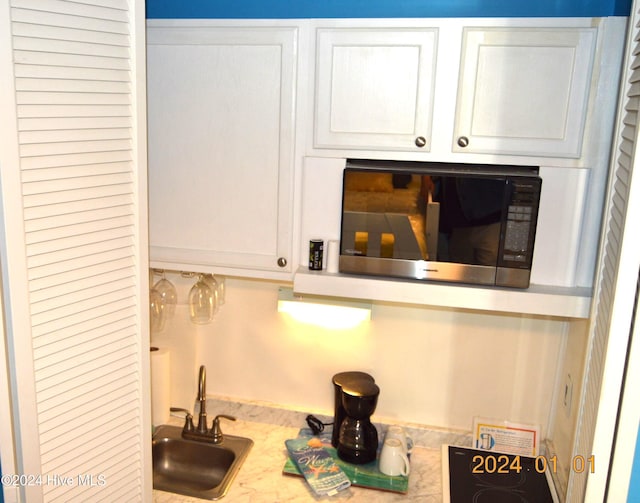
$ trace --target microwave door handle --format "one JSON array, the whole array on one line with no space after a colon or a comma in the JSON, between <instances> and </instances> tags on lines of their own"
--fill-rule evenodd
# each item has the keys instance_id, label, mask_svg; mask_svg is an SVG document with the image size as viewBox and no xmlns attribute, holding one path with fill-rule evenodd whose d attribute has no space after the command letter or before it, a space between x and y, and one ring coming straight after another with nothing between
<instances>
[{"instance_id":1,"label":"microwave door handle","mask_svg":"<svg viewBox=\"0 0 640 503\"><path fill-rule=\"evenodd\" d=\"M435 261L437 257L439 230L440 204L441 203L433 201L433 195L431 190L428 190L425 219L425 235L427 250L427 260Z\"/></svg>"}]
</instances>

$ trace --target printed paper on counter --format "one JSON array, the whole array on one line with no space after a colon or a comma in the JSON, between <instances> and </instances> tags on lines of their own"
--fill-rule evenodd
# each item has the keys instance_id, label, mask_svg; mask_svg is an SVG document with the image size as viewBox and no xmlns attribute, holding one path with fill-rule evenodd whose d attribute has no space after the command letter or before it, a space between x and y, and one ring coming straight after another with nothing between
<instances>
[{"instance_id":1,"label":"printed paper on counter","mask_svg":"<svg viewBox=\"0 0 640 503\"><path fill-rule=\"evenodd\" d=\"M485 418L475 417L473 423L473 444L475 448L480 450L533 457L537 457L539 450L540 428L538 425L533 425L494 420Z\"/></svg>"},{"instance_id":2,"label":"printed paper on counter","mask_svg":"<svg viewBox=\"0 0 640 503\"><path fill-rule=\"evenodd\" d=\"M346 488L350 487L351 483L349 479L340 467L336 464L331 456L323 446L321 440L316 437L311 438L299 438L286 440L285 444L290 456L310 486L317 495L322 496L327 495L331 496Z\"/></svg>"}]
</instances>

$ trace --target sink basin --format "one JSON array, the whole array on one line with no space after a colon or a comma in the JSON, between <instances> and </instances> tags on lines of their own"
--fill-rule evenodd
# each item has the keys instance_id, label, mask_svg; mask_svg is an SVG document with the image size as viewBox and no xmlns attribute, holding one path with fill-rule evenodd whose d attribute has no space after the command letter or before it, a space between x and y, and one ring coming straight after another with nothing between
<instances>
[{"instance_id":1,"label":"sink basin","mask_svg":"<svg viewBox=\"0 0 640 503\"><path fill-rule=\"evenodd\" d=\"M161 490L211 500L216 500L224 496L247 456L253 444L251 439L229 435L225 435L221 444L215 444L185 439L181 437L182 427L163 425L157 428L153 436L152 445L153 471L153 488Z\"/></svg>"}]
</instances>

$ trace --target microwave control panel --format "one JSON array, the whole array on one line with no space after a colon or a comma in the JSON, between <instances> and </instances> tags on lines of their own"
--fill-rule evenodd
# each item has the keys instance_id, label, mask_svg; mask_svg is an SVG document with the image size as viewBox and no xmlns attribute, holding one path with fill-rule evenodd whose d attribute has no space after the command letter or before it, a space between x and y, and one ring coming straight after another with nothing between
<instances>
[{"instance_id":1,"label":"microwave control panel","mask_svg":"<svg viewBox=\"0 0 640 503\"><path fill-rule=\"evenodd\" d=\"M504 231L503 248L500 254L502 265L513 267L530 267L532 259L541 183L541 178L513 179L507 181L511 184L510 199L508 203L506 216L503 226Z\"/></svg>"}]
</instances>

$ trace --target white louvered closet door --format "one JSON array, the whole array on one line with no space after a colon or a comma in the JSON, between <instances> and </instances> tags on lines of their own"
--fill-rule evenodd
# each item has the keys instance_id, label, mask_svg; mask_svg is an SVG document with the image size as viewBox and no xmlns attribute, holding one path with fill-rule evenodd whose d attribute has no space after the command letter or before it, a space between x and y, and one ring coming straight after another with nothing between
<instances>
[{"instance_id":1,"label":"white louvered closet door","mask_svg":"<svg viewBox=\"0 0 640 503\"><path fill-rule=\"evenodd\" d=\"M587 363L573 456L594 456L595 466L593 473L588 469L580 473L573 469L570 473L567 502L577 503L611 501L623 501L614 498L607 500L608 475L623 380L633 318L640 261L640 240L638 236L638 218L640 214L640 154L638 156L640 96L640 17L638 2L634 2L629 25L630 32L623 78L623 93L613 157L604 233L603 249L599 268Z\"/></svg>"},{"instance_id":2,"label":"white louvered closet door","mask_svg":"<svg viewBox=\"0 0 640 503\"><path fill-rule=\"evenodd\" d=\"M12 397L17 470L26 475L42 475L41 483L24 489L19 498L27 502L98 502L149 501L151 493L150 454L148 296L144 25L144 2L120 0L2 0L0 29L9 26L10 33L0 33L0 106L2 190L3 223L3 278L10 372L15 391Z\"/></svg>"}]
</instances>

